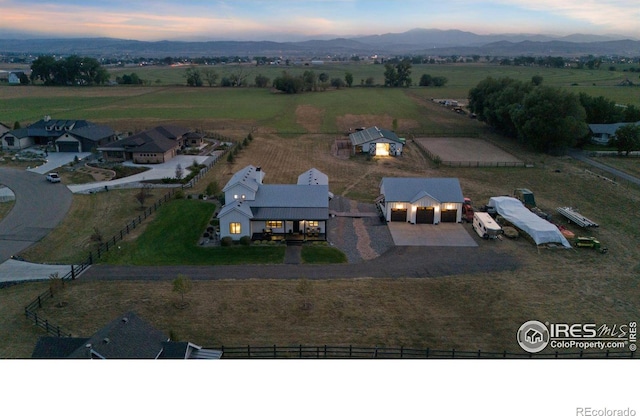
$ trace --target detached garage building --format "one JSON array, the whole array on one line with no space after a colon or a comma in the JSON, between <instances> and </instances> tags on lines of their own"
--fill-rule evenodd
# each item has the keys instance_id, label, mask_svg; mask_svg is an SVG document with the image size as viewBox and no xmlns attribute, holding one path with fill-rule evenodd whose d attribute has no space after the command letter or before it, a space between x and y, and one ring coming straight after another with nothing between
<instances>
[{"instance_id":1,"label":"detached garage building","mask_svg":"<svg viewBox=\"0 0 640 416\"><path fill-rule=\"evenodd\" d=\"M464 200L458 178L383 178L380 185L380 196L375 200L384 217L388 221L409 222L415 224L437 224L441 222L462 222L462 205Z\"/></svg>"}]
</instances>

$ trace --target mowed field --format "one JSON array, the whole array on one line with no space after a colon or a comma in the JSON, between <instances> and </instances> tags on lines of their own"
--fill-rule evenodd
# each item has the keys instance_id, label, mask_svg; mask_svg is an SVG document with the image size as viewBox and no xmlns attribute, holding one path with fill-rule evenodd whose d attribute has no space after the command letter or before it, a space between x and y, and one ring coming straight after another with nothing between
<instances>
[{"instance_id":1,"label":"mowed field","mask_svg":"<svg viewBox=\"0 0 640 416\"><path fill-rule=\"evenodd\" d=\"M434 155L440 157L443 162L464 162L471 163L476 162L482 164L501 164L518 162L522 162L521 160L509 153L482 139L458 137L453 140L446 138L433 137L431 138L416 138L415 142Z\"/></svg>"},{"instance_id":2,"label":"mowed field","mask_svg":"<svg viewBox=\"0 0 640 416\"><path fill-rule=\"evenodd\" d=\"M220 133L239 140L252 130L255 140L238 155L233 165L222 161L192 190L199 193L211 180L223 185L234 172L248 164L261 165L266 173L265 183L295 183L298 174L314 166L329 175L331 192L362 202L373 202L382 176L459 177L464 193L478 206L486 203L491 196L508 194L520 186L534 190L538 204L550 213L558 206L572 205L601 225L600 229L587 232L572 227L577 233L595 235L610 249L606 256L591 250L539 250L527 240L481 241L517 258L521 266L511 271L433 278L371 279L315 281L308 288L299 281L264 280L236 281L229 275L222 281L196 282L189 297L190 307L179 312L173 305L176 298L167 282L74 282L42 311L49 320L78 335L88 335L120 313L132 309L164 331L206 346L261 344L379 345L468 350L519 351L514 335L523 321L625 323L640 316L640 251L634 242L640 241L637 210L640 199L640 190L632 186L614 185L584 173L585 166L571 159L532 153L513 142L491 134L481 123L451 112L422 96L429 89L389 90L381 88L344 90L294 96L275 95L267 90L194 89L171 87L74 89L76 98L67 89L25 88L32 96L3 97L2 115L10 114L12 102L25 106L12 114L20 120L37 120L50 107L59 109L52 117L84 118L88 114L121 130L142 129L160 122L175 122ZM534 168L436 168L410 139L402 158L335 158L331 144L352 127L375 124L390 128L396 118L399 132L409 138L424 132L466 137L471 134L495 143L519 159L535 162ZM74 215L82 226L69 219L34 249L33 256L45 259L53 246L72 246L56 255L68 259L91 243L92 224L111 223L113 218L137 217L134 195L110 193L74 200ZM28 357L40 332L24 319L23 306L46 287L46 283L21 284L0 290L0 332L12 335L0 341L0 357ZM109 199L126 201L123 206L109 208ZM80 217L84 208L101 211ZM128 111L119 110L119 101L128 106ZM18 88L1 87L12 93ZM108 89L110 97L98 94ZM66 306L55 307L62 300Z\"/></svg>"}]
</instances>

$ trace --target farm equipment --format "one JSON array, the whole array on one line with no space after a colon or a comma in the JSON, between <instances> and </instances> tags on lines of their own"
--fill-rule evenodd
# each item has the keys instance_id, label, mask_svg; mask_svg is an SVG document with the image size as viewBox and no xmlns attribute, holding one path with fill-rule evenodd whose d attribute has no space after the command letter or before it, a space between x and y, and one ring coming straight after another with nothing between
<instances>
[{"instance_id":1,"label":"farm equipment","mask_svg":"<svg viewBox=\"0 0 640 416\"><path fill-rule=\"evenodd\" d=\"M473 210L471 199L465 197L464 200L462 207L462 219L469 223L473 222L474 214L474 208Z\"/></svg>"},{"instance_id":2,"label":"farm equipment","mask_svg":"<svg viewBox=\"0 0 640 416\"><path fill-rule=\"evenodd\" d=\"M587 218L582 215L576 210L570 207L557 207L557 212L561 214L571 222L573 222L581 227L585 228L592 227L599 227L599 225Z\"/></svg>"},{"instance_id":3,"label":"farm equipment","mask_svg":"<svg viewBox=\"0 0 640 416\"><path fill-rule=\"evenodd\" d=\"M579 237L574 240L574 246L584 248L591 248L599 251L604 254L609 250L606 247L604 248L601 247L601 243L594 237Z\"/></svg>"},{"instance_id":4,"label":"farm equipment","mask_svg":"<svg viewBox=\"0 0 640 416\"><path fill-rule=\"evenodd\" d=\"M514 190L514 197L521 201L525 206L530 209L536 207L536 204L533 192L528 189L524 188L519 188Z\"/></svg>"}]
</instances>

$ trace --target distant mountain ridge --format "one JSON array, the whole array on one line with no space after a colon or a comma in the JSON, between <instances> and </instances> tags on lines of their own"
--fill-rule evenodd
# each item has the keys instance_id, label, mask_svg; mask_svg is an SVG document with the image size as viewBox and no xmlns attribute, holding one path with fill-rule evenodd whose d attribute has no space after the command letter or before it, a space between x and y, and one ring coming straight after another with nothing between
<instances>
[{"instance_id":1,"label":"distant mountain ridge","mask_svg":"<svg viewBox=\"0 0 640 416\"><path fill-rule=\"evenodd\" d=\"M308 56L321 57L329 55L368 55L372 54L387 55L417 54L428 55L468 55L472 54L498 56L535 55L573 56L586 54L640 56L640 41L611 36L577 34L561 37L531 34L504 34L482 35L458 30L414 29L406 32L345 38L323 39L288 42L262 41L163 41L154 42L106 38L34 39L0 39L0 53L73 54L104 57L129 55L149 57L180 56L194 57L205 56L253 56L257 55L276 56Z\"/></svg>"}]
</instances>

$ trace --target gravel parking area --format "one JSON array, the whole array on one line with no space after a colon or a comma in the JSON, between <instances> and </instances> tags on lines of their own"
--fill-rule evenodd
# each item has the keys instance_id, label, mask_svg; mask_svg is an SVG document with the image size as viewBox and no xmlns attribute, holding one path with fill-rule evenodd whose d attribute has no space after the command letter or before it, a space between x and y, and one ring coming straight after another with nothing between
<instances>
[{"instance_id":1,"label":"gravel parking area","mask_svg":"<svg viewBox=\"0 0 640 416\"><path fill-rule=\"evenodd\" d=\"M335 216L328 221L328 240L331 244L345 253L350 264L371 260L381 255L393 247L394 243L388 228L378 217L347 217ZM340 196L335 196L330 202L330 210L338 212L351 213L376 213L375 205L355 202Z\"/></svg>"}]
</instances>

